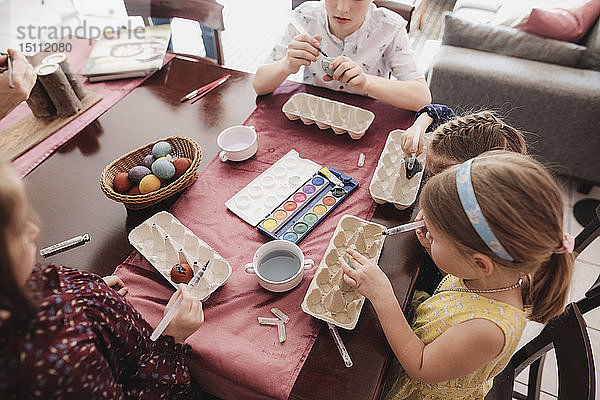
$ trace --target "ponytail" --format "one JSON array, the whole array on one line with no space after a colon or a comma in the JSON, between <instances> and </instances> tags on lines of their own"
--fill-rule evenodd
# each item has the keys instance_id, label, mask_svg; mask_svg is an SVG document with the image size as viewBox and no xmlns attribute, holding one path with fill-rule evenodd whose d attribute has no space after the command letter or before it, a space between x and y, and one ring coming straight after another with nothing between
<instances>
[{"instance_id":1,"label":"ponytail","mask_svg":"<svg viewBox=\"0 0 600 400\"><path fill-rule=\"evenodd\" d=\"M548 261L534 272L530 279L528 290L524 288L524 304L530 307L528 318L536 322L545 323L561 314L567 301L568 294L572 276L574 257L572 253L567 253L559 254L553 253Z\"/></svg>"}]
</instances>

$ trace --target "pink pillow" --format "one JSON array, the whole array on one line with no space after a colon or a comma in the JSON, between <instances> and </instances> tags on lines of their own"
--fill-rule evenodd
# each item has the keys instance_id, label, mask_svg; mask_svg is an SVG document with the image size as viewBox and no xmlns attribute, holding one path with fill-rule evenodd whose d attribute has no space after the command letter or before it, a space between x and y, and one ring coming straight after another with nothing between
<instances>
[{"instance_id":1,"label":"pink pillow","mask_svg":"<svg viewBox=\"0 0 600 400\"><path fill-rule=\"evenodd\" d=\"M588 2L576 9L572 10L556 8L552 9L546 9L536 8L532 9L531 13L516 25L515 28L531 34L553 39L571 42L576 42L580 40L592 26L600 14L600 0L593 0Z\"/></svg>"}]
</instances>

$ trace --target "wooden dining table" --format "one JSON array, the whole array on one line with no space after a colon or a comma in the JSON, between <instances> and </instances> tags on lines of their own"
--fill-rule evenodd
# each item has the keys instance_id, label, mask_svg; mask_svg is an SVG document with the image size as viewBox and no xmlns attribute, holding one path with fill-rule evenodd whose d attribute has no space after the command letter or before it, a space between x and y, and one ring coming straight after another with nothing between
<instances>
[{"instance_id":1,"label":"wooden dining table","mask_svg":"<svg viewBox=\"0 0 600 400\"><path fill-rule=\"evenodd\" d=\"M144 145L158 137L180 135L192 138L202 146L201 170L217 155L216 137L226 127L242 124L261 100L252 89L252 74L226 69L209 62L176 58L126 96L78 134L24 178L29 198L40 219L41 229L39 240L40 248L86 233L92 237L90 242L40 261L71 266L103 275L109 275L133 250L127 239L128 232L158 211L168 209L177 199L177 195L147 209L132 211L104 196L99 185L100 174L105 166L126 152ZM381 394L383 380L393 356L373 308L367 300L363 309L359 323L353 331L339 330L355 364L352 368L345 367L327 328L321 329L289 397L293 399L377 399ZM424 253L413 234L387 237L380 259L380 265L392 282L396 296L403 308L407 307ZM386 203L377 207L372 220L390 227L411 221L417 212L413 207L401 211ZM231 74L229 81L192 106L178 102L182 95L226 74ZM374 149L370 157L378 157L382 149ZM407 126L413 121L402 122Z\"/></svg>"}]
</instances>

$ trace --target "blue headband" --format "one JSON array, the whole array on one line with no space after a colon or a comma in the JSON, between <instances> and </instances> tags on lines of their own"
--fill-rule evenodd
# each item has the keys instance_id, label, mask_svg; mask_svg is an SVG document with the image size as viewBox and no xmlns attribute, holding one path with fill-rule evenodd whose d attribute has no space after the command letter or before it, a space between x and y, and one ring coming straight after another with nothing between
<instances>
[{"instance_id":1,"label":"blue headband","mask_svg":"<svg viewBox=\"0 0 600 400\"><path fill-rule=\"evenodd\" d=\"M484 217L476 198L471 179L471 166L474 159L470 159L459 166L456 175L456 183L457 189L462 206L471 224L480 237L491 250L500 258L507 261L515 261L504 248L491 229Z\"/></svg>"}]
</instances>

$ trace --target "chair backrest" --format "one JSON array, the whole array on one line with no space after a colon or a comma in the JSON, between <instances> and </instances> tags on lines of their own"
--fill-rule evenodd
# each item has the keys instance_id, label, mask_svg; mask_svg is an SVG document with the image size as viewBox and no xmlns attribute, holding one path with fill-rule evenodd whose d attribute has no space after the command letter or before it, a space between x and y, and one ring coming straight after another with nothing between
<instances>
[{"instance_id":1,"label":"chair backrest","mask_svg":"<svg viewBox=\"0 0 600 400\"><path fill-rule=\"evenodd\" d=\"M574 252L576 256L578 255L591 243L600 235L600 205L598 205L595 210L595 215L593 219L587 224L583 231L579 233L575 239Z\"/></svg>"},{"instance_id":2,"label":"chair backrest","mask_svg":"<svg viewBox=\"0 0 600 400\"><path fill-rule=\"evenodd\" d=\"M379 7L384 7L389 9L399 14L408 22L406 28L407 32L409 31L412 14L415 8L414 6L395 0L374 0L374 3ZM306 1L315 1L313 0L292 0L292 9L296 9L295 8Z\"/></svg>"},{"instance_id":3,"label":"chair backrest","mask_svg":"<svg viewBox=\"0 0 600 400\"><path fill-rule=\"evenodd\" d=\"M224 63L222 46L220 38L220 33L225 29L223 17L223 6L214 0L125 0L124 2L128 15L141 16L146 22L149 17L162 18L173 18L178 17L196 21L214 30L216 53L217 62L221 65Z\"/></svg>"},{"instance_id":4,"label":"chair backrest","mask_svg":"<svg viewBox=\"0 0 600 400\"><path fill-rule=\"evenodd\" d=\"M507 366L494 380L493 386L485 400L508 400L513 398L513 389L515 377L527 367L530 366L527 396L521 395L514 398L525 398L531 400L539 398L541 379L541 367L546 353L554 347L558 368L558 400L572 399L587 400L593 400L595 395L595 371L592 350L585 321L576 303L570 303L561 316L550 321L538 335L515 353Z\"/></svg>"},{"instance_id":5,"label":"chair backrest","mask_svg":"<svg viewBox=\"0 0 600 400\"><path fill-rule=\"evenodd\" d=\"M579 233L575 239L574 252L576 256L578 255L600 235L600 205L598 205L595 210L595 217L586 226L583 231ZM585 294L584 298L578 301L577 304L582 314L584 314L600 306L600 273L595 282Z\"/></svg>"}]
</instances>

